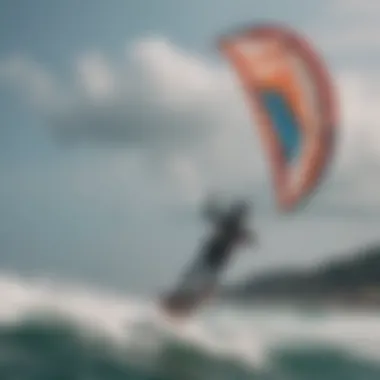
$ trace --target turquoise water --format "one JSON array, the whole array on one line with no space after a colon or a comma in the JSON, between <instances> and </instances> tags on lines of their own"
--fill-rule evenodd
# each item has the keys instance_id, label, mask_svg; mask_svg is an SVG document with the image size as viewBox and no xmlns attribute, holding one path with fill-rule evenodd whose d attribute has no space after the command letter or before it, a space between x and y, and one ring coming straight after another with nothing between
<instances>
[{"instance_id":1,"label":"turquoise water","mask_svg":"<svg viewBox=\"0 0 380 380\"><path fill-rule=\"evenodd\" d=\"M375 314L351 314L331 313L305 314L300 311L288 309L255 309L251 306L238 309L226 305L207 310L181 327L167 322L147 300L129 299L82 288L59 286L41 282L28 282L7 277L0 280L1 307L0 312L0 380L14 379L95 380L99 379L160 380L236 379L353 380L380 379L380 320Z\"/></svg>"}]
</instances>

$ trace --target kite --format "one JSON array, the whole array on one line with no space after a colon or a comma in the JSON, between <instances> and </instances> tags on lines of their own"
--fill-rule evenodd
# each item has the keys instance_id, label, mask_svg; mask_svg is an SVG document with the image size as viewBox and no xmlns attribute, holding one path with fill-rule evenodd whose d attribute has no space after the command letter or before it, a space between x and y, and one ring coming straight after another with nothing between
<instances>
[{"instance_id":1,"label":"kite","mask_svg":"<svg viewBox=\"0 0 380 380\"><path fill-rule=\"evenodd\" d=\"M281 211L292 211L305 202L318 186L331 161L336 138L337 122L336 100L332 80L321 58L304 38L294 31L287 27L266 24L248 28L223 36L219 41L218 46L221 53L227 60L238 78L247 100L247 104L257 125L272 175L276 203Z\"/></svg>"}]
</instances>

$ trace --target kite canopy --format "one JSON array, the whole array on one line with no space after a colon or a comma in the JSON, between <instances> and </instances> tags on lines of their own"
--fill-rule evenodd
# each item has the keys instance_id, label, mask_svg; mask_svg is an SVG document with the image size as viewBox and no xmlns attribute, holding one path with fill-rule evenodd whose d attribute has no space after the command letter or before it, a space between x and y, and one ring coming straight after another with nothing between
<instances>
[{"instance_id":1,"label":"kite canopy","mask_svg":"<svg viewBox=\"0 0 380 380\"><path fill-rule=\"evenodd\" d=\"M223 55L227 58L238 77L246 95L249 107L255 119L270 163L277 203L281 210L290 211L297 207L315 190L326 168L330 162L334 144L337 120L335 112L336 109L332 82L319 56L304 39L288 28L270 25L262 25L243 30L227 35L220 39L219 47Z\"/></svg>"}]
</instances>

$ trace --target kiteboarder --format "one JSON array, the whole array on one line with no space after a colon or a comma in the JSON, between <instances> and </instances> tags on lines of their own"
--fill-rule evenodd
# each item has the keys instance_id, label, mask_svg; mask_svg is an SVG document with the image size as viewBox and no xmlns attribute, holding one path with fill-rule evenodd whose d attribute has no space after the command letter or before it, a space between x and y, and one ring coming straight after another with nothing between
<instances>
[{"instance_id":1,"label":"kiteboarder","mask_svg":"<svg viewBox=\"0 0 380 380\"><path fill-rule=\"evenodd\" d=\"M214 225L214 230L202 246L200 253L196 261L185 274L177 287L175 292L164 299L163 304L166 309L172 311L185 310L192 307L210 294L214 289L217 284L218 278L222 271L227 265L239 244L247 244L252 245L258 241L254 232L247 229L246 225L250 209L249 204L243 201L239 201L232 205L229 211L224 213L214 209L212 213L208 213Z\"/></svg>"},{"instance_id":2,"label":"kiteboarder","mask_svg":"<svg viewBox=\"0 0 380 380\"><path fill-rule=\"evenodd\" d=\"M233 253L235 248L240 244L253 244L256 239L254 233L250 231L246 228L247 219L249 214L249 207L248 203L240 201L233 205L230 211L224 214L222 213L219 214L219 219L215 220L215 229L210 237L203 246L200 256L200 265L211 274L218 274L227 264Z\"/></svg>"}]
</instances>

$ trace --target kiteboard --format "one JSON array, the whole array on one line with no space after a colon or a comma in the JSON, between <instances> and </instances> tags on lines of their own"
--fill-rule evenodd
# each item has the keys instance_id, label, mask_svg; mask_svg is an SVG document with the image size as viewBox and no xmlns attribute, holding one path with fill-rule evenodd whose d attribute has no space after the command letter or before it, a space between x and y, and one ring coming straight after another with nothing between
<instances>
[{"instance_id":1,"label":"kiteboard","mask_svg":"<svg viewBox=\"0 0 380 380\"><path fill-rule=\"evenodd\" d=\"M218 273L209 270L202 261L200 257L190 268L190 269L185 275L180 283L172 290L163 295L159 300L159 307L164 313L172 317L179 318L183 318L188 317L195 312L206 302L211 299L216 290Z\"/></svg>"},{"instance_id":2,"label":"kiteboard","mask_svg":"<svg viewBox=\"0 0 380 380\"><path fill-rule=\"evenodd\" d=\"M207 291L205 288L204 292L185 293L181 293L181 291L175 291L164 296L160 301L160 308L163 312L171 317L178 318L184 318L188 317L192 314L206 301L212 296L212 291Z\"/></svg>"}]
</instances>

